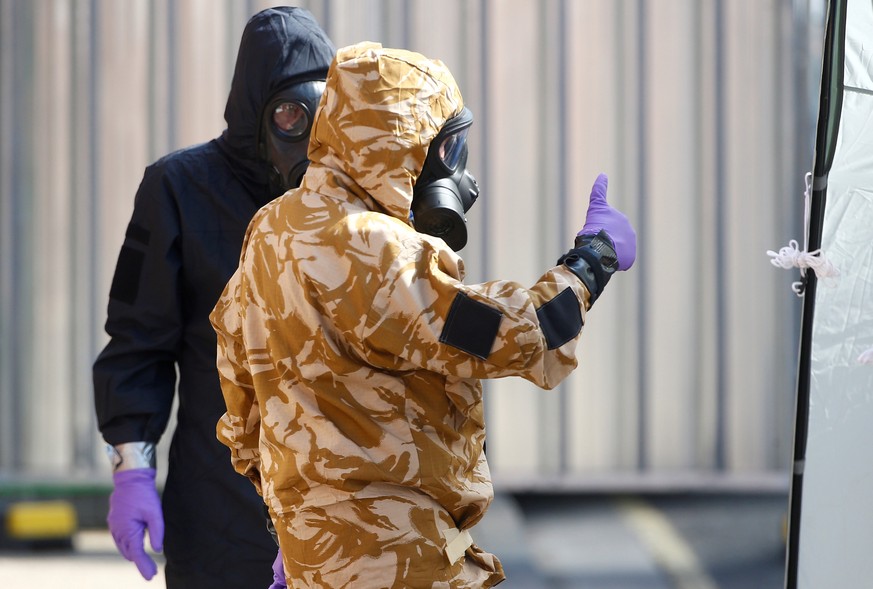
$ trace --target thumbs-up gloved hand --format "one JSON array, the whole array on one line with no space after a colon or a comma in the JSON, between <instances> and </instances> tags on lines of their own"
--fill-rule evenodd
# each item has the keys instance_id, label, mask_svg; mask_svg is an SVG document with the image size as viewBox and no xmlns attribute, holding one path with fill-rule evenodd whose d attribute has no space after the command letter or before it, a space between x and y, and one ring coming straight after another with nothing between
<instances>
[{"instance_id":1,"label":"thumbs-up gloved hand","mask_svg":"<svg viewBox=\"0 0 873 589\"><path fill-rule=\"evenodd\" d=\"M585 223L577 235L574 248L559 259L559 264L564 264L580 278L589 290L592 304L599 296L614 272L628 270L632 265L636 256L636 236L632 226L625 215L608 204L606 197L608 179L605 174L599 174L592 188Z\"/></svg>"},{"instance_id":2,"label":"thumbs-up gloved hand","mask_svg":"<svg viewBox=\"0 0 873 589\"><path fill-rule=\"evenodd\" d=\"M606 195L608 183L608 178L606 174L599 174L592 188L585 224L577 236L596 235L603 230L610 239L618 262L617 270L622 271L629 269L635 260L636 252L636 235L627 217L622 213L608 204Z\"/></svg>"}]
</instances>

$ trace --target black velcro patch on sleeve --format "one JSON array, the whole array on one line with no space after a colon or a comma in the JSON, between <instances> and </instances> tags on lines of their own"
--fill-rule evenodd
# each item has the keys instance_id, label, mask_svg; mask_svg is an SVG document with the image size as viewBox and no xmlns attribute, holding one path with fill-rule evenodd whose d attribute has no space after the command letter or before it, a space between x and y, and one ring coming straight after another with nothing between
<instances>
[{"instance_id":1,"label":"black velcro patch on sleeve","mask_svg":"<svg viewBox=\"0 0 873 589\"><path fill-rule=\"evenodd\" d=\"M555 349L571 340L580 333L583 323L580 304L572 289L568 287L555 297L547 302L536 311L540 326L546 339L548 349Z\"/></svg>"},{"instance_id":2,"label":"black velcro patch on sleeve","mask_svg":"<svg viewBox=\"0 0 873 589\"><path fill-rule=\"evenodd\" d=\"M486 359L490 354L497 335L502 316L502 312L483 303L474 300L460 291L453 301L440 337L440 342L453 346L479 358Z\"/></svg>"},{"instance_id":3,"label":"black velcro patch on sleeve","mask_svg":"<svg viewBox=\"0 0 873 589\"><path fill-rule=\"evenodd\" d=\"M144 245L148 245L150 238L150 231L147 229L137 224L130 222L126 231L126 237L143 244Z\"/></svg>"},{"instance_id":4,"label":"black velcro patch on sleeve","mask_svg":"<svg viewBox=\"0 0 873 589\"><path fill-rule=\"evenodd\" d=\"M110 298L132 305L136 299L139 289L139 284L145 257L143 252L134 249L128 246L122 246L112 283L110 291Z\"/></svg>"}]
</instances>

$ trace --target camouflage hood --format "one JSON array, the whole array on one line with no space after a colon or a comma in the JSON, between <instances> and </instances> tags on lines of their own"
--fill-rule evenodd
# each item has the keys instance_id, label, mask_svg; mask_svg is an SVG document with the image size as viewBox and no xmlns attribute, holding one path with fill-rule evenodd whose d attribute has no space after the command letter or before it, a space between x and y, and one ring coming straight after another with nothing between
<instances>
[{"instance_id":1,"label":"camouflage hood","mask_svg":"<svg viewBox=\"0 0 873 589\"><path fill-rule=\"evenodd\" d=\"M324 95L312 129L309 157L312 162L308 176L326 173L334 176L334 181L327 184L341 186L367 201L369 206L408 223L414 185L424 164L429 144L447 121L461 111L463 103L460 91L452 75L443 63L409 51L384 48L378 43L366 42L340 49L329 69Z\"/></svg>"}]
</instances>

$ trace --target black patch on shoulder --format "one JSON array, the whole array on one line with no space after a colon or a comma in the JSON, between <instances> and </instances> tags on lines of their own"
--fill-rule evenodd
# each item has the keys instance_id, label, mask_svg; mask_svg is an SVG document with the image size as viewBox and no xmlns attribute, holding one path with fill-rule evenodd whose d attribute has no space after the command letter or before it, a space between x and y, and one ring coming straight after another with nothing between
<instances>
[{"instance_id":1,"label":"black patch on shoulder","mask_svg":"<svg viewBox=\"0 0 873 589\"><path fill-rule=\"evenodd\" d=\"M539 322L546 339L548 349L556 349L578 335L583 325L582 315L579 302L571 288L568 287L555 297L547 302L536 311Z\"/></svg>"},{"instance_id":2,"label":"black patch on shoulder","mask_svg":"<svg viewBox=\"0 0 873 589\"><path fill-rule=\"evenodd\" d=\"M135 223L129 223L126 232L126 237L143 244L144 245L148 245L150 238L150 231L147 229Z\"/></svg>"},{"instance_id":3,"label":"black patch on shoulder","mask_svg":"<svg viewBox=\"0 0 873 589\"><path fill-rule=\"evenodd\" d=\"M483 303L474 300L460 291L453 301L440 337L440 342L450 345L477 357L485 360L490 354L497 335L502 316L502 312Z\"/></svg>"},{"instance_id":4,"label":"black patch on shoulder","mask_svg":"<svg viewBox=\"0 0 873 589\"><path fill-rule=\"evenodd\" d=\"M122 246L110 291L110 298L129 304L133 304L138 294L140 279L144 262L144 253L127 246Z\"/></svg>"}]
</instances>

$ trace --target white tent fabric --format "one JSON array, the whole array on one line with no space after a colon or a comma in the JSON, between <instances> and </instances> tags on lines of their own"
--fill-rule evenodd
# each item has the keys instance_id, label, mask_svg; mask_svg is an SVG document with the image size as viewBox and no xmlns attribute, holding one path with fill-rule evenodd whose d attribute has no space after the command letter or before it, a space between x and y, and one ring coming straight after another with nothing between
<instances>
[{"instance_id":1,"label":"white tent fabric","mask_svg":"<svg viewBox=\"0 0 873 589\"><path fill-rule=\"evenodd\" d=\"M800 525L797 588L837 587L844 589L873 587L873 461L869 455L873 444L873 366L864 362L863 354L873 347L873 4L868 0L849 0L847 6L843 102L834 160L829 174L820 250L840 270L838 280L820 284L816 293L810 366L809 408Z\"/></svg>"}]
</instances>

